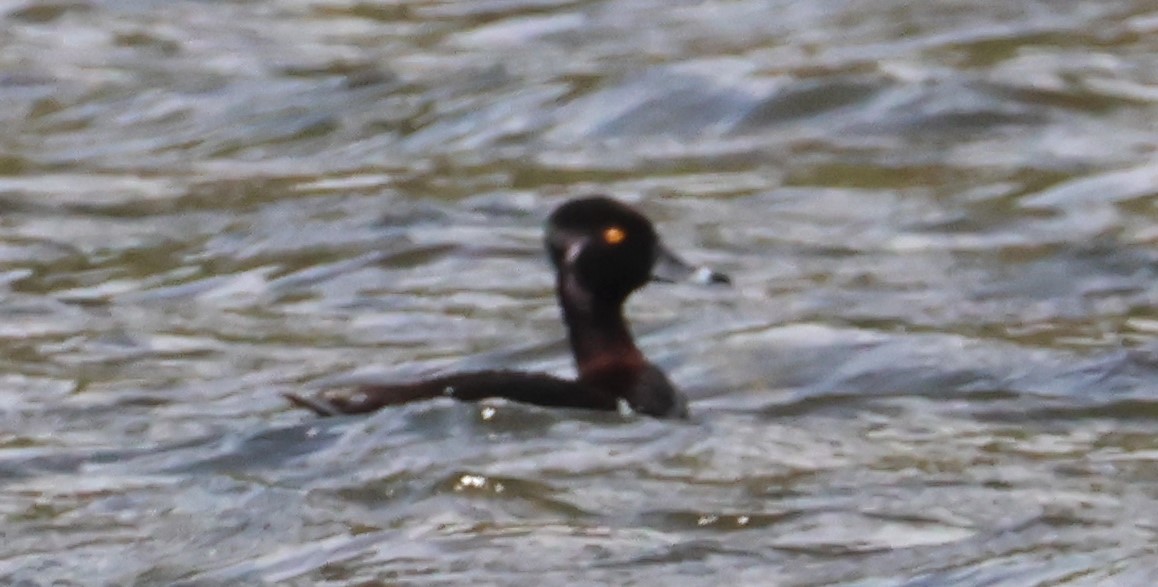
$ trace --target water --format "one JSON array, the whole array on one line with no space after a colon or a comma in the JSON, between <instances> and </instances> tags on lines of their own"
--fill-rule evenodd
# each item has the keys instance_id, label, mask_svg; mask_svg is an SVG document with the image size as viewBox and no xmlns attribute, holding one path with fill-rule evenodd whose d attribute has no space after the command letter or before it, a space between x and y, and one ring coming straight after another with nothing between
<instances>
[{"instance_id":1,"label":"water","mask_svg":"<svg viewBox=\"0 0 1158 587\"><path fill-rule=\"evenodd\" d=\"M1150 2L659 1L8 1L0 3L0 583L31 585L678 584L901 586L1147 586L1158 583L1158 314L1158 125L1158 14ZM542 219L561 200L590 192L609 192L644 209L683 256L731 273L731 290L652 285L629 304L641 346L694 398L690 423L497 404L421 403L366 416L321 420L289 408L279 395L357 379L398 379L451 368L511 367L571 372L539 238Z\"/></svg>"}]
</instances>

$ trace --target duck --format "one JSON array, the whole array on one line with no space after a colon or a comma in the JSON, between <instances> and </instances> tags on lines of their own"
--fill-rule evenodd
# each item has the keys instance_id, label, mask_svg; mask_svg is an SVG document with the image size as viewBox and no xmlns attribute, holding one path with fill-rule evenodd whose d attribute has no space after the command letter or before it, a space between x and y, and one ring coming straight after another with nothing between
<instances>
[{"instance_id":1,"label":"duck","mask_svg":"<svg viewBox=\"0 0 1158 587\"><path fill-rule=\"evenodd\" d=\"M593 195L568 200L555 208L546 221L544 242L555 273L555 291L577 372L575 380L544 373L504 370L489 370L439 375L423 380L326 390L312 397L291 393L282 394L295 406L326 416L368 413L390 406L442 397L469 402L495 398L553 408L619 411L622 403L634 413L659 418L688 418L688 399L658 366L649 361L637 346L624 313L624 305L630 295L652 281L709 284L731 284L729 276L706 267L688 264L663 244L652 222L637 209L605 195Z\"/></svg>"}]
</instances>

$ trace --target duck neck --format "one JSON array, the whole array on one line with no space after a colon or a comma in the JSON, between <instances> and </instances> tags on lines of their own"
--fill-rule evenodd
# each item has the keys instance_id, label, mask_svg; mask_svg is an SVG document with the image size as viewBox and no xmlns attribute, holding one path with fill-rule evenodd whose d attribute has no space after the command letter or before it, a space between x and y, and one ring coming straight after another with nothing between
<instances>
[{"instance_id":1,"label":"duck neck","mask_svg":"<svg viewBox=\"0 0 1158 587\"><path fill-rule=\"evenodd\" d=\"M590 380L606 369L640 368L647 363L635 344L628 324L623 315L624 299L608 301L593 297L576 282L573 276L561 276L557 285L557 291L568 330L569 340L578 371L580 380Z\"/></svg>"}]
</instances>

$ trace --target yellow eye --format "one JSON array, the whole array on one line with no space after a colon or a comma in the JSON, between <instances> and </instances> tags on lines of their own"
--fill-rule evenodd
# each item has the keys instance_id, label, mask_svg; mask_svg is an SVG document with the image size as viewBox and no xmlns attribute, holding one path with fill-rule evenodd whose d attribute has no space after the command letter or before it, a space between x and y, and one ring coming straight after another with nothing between
<instances>
[{"instance_id":1,"label":"yellow eye","mask_svg":"<svg viewBox=\"0 0 1158 587\"><path fill-rule=\"evenodd\" d=\"M605 242L610 245L618 245L626 239L626 232L620 228L615 226L605 229L602 235Z\"/></svg>"}]
</instances>

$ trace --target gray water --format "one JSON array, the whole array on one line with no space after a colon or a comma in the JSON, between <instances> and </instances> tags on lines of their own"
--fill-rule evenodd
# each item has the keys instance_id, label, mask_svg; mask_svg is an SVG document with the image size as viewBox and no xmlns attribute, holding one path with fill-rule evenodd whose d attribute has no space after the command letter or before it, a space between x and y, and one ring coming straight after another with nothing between
<instances>
[{"instance_id":1,"label":"gray water","mask_svg":"<svg viewBox=\"0 0 1158 587\"><path fill-rule=\"evenodd\" d=\"M535 585L1150 586L1158 584L1158 40L1158 6L1147 0L813 1L321 0L0 0L0 585ZM542 218L567 197L606 192L642 208L683 256L732 274L732 289L653 284L628 305L641 346L693 399L689 423L491 403L428 402L326 421L289 407L280 396L360 380L395 380L448 370L499 367L572 372L540 243Z\"/></svg>"}]
</instances>

